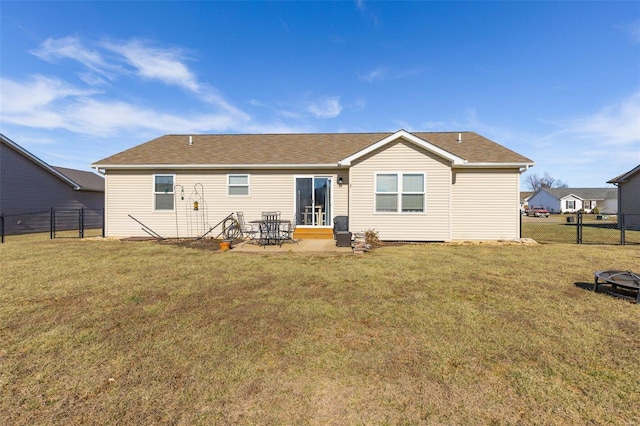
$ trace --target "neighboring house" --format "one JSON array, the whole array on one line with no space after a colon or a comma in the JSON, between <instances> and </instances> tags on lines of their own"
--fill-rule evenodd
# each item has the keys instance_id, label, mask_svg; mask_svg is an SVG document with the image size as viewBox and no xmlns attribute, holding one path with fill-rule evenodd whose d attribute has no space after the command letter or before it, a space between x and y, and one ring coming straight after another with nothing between
<instances>
[{"instance_id":1,"label":"neighboring house","mask_svg":"<svg viewBox=\"0 0 640 426\"><path fill-rule=\"evenodd\" d=\"M607 182L617 186L618 198L618 211L624 214L624 226L629 228L640 229L640 164L637 167L621 175L614 178ZM623 221L620 214L619 222ZM619 225L623 225L621 222Z\"/></svg>"},{"instance_id":2,"label":"neighboring house","mask_svg":"<svg viewBox=\"0 0 640 426\"><path fill-rule=\"evenodd\" d=\"M542 188L529 198L529 205L541 206L553 213L574 213L580 211L591 213L597 206L598 212L615 214L618 210L617 192L616 188Z\"/></svg>"},{"instance_id":3,"label":"neighboring house","mask_svg":"<svg viewBox=\"0 0 640 426\"><path fill-rule=\"evenodd\" d=\"M104 209L104 178L92 172L50 166L5 136L0 133L0 214L10 215L23 214L47 211L53 208L63 210L70 210L83 208L90 209ZM7 233L13 231L14 221L7 220L5 224Z\"/></svg>"},{"instance_id":4,"label":"neighboring house","mask_svg":"<svg viewBox=\"0 0 640 426\"><path fill-rule=\"evenodd\" d=\"M524 213L529 205L529 201L530 197L535 193L531 191L523 191L521 192L520 193L520 209L521 213Z\"/></svg>"},{"instance_id":5,"label":"neighboring house","mask_svg":"<svg viewBox=\"0 0 640 426\"><path fill-rule=\"evenodd\" d=\"M145 236L140 223L164 237L194 236L223 220L230 213L243 210L246 220L259 219L262 211L280 210L283 218L296 219L296 237L315 231L332 238L333 217L348 216L350 232L376 230L381 240L430 241L515 239L519 237L519 196L520 174L534 164L531 160L473 132L453 133L412 133L402 130L395 133L242 135L166 135L99 161L91 165L106 175L106 236Z\"/></svg>"}]
</instances>

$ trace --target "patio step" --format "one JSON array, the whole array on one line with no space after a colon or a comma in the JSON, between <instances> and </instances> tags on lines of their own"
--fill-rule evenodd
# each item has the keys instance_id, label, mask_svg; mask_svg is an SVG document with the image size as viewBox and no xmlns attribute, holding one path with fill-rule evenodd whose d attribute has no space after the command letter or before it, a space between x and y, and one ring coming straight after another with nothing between
<instances>
[{"instance_id":1,"label":"patio step","mask_svg":"<svg viewBox=\"0 0 640 426\"><path fill-rule=\"evenodd\" d=\"M333 228L304 228L296 227L294 234L294 239L333 239Z\"/></svg>"}]
</instances>

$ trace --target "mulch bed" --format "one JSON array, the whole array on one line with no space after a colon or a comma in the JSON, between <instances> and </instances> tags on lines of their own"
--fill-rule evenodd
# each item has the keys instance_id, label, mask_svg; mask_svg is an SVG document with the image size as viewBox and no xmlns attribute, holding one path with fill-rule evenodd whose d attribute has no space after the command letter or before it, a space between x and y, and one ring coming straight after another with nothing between
<instances>
[{"instance_id":1,"label":"mulch bed","mask_svg":"<svg viewBox=\"0 0 640 426\"><path fill-rule=\"evenodd\" d=\"M158 240L158 243L163 244L168 244L181 247L188 248L203 250L208 251L220 251L220 242L224 240L220 239L212 238L204 238L200 239L192 238L190 239L170 239ZM240 242L242 240L233 240L232 246Z\"/></svg>"}]
</instances>

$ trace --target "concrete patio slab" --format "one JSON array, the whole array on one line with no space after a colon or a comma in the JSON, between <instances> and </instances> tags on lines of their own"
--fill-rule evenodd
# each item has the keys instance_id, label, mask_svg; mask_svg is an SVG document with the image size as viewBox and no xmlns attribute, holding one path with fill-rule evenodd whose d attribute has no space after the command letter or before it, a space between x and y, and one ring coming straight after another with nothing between
<instances>
[{"instance_id":1,"label":"concrete patio slab","mask_svg":"<svg viewBox=\"0 0 640 426\"><path fill-rule=\"evenodd\" d=\"M291 242L286 242L281 245L283 246L273 245L261 246L256 243L246 241L233 245L230 252L255 252L260 253L283 252L323 252L327 253L331 252L338 253L352 253L352 247L337 247L334 239L308 239L306 240L299 240L295 243Z\"/></svg>"}]
</instances>

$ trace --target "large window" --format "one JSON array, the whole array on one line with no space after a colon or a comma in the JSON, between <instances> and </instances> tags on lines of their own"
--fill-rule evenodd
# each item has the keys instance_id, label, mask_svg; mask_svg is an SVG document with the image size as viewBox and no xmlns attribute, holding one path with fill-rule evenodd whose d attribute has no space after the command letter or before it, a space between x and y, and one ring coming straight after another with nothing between
<instances>
[{"instance_id":1,"label":"large window","mask_svg":"<svg viewBox=\"0 0 640 426\"><path fill-rule=\"evenodd\" d=\"M425 211L425 177L424 173L376 173L375 211L381 213L387 212L418 213Z\"/></svg>"},{"instance_id":2,"label":"large window","mask_svg":"<svg viewBox=\"0 0 640 426\"><path fill-rule=\"evenodd\" d=\"M235 174L231 175L228 175L228 195L233 196L245 196L249 195L249 175L245 174Z\"/></svg>"},{"instance_id":3,"label":"large window","mask_svg":"<svg viewBox=\"0 0 640 426\"><path fill-rule=\"evenodd\" d=\"M154 175L154 209L159 211L174 210L174 175Z\"/></svg>"},{"instance_id":4,"label":"large window","mask_svg":"<svg viewBox=\"0 0 640 426\"><path fill-rule=\"evenodd\" d=\"M567 200L566 203L566 208L569 210L574 210L575 208L575 201L571 200Z\"/></svg>"}]
</instances>

